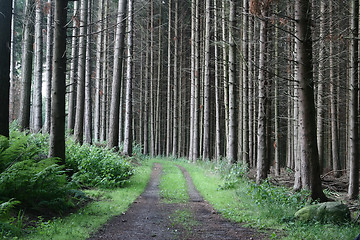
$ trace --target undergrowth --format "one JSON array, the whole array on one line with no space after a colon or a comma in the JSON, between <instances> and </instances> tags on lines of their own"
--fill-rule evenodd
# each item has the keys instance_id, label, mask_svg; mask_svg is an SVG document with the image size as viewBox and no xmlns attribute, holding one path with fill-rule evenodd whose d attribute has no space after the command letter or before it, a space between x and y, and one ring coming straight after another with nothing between
<instances>
[{"instance_id":1,"label":"undergrowth","mask_svg":"<svg viewBox=\"0 0 360 240\"><path fill-rule=\"evenodd\" d=\"M245 223L245 225L266 231L271 239L293 239L291 240L305 239L309 240L316 239L337 240L339 239L352 240L360 233L360 226L350 223L345 223L341 225L331 224L324 224L316 222L308 223L304 223L296 220L294 216L295 212L305 205L309 204L309 192L305 191L298 192L294 192L289 189L272 185L268 180L259 185L256 184L247 178L246 167L240 164L230 166L224 163L217 164L212 162L198 162L197 166L181 161L177 164L183 165L188 170L192 177L195 185L205 199L211 203L217 211L225 217L235 221Z\"/></svg>"},{"instance_id":2,"label":"undergrowth","mask_svg":"<svg viewBox=\"0 0 360 240\"><path fill-rule=\"evenodd\" d=\"M81 191L84 187L89 188L97 187L111 189L122 186L128 182L130 177L134 173L134 168L128 159L108 149L94 146L77 144L69 137L66 143L66 164L62 166L57 158L48 158L49 134L20 132L13 123L10 130L10 138L0 136L0 207L0 238L18 236L22 233L24 213L31 212L40 216L44 213L48 214L59 215L87 201L88 197Z\"/></svg>"}]
</instances>

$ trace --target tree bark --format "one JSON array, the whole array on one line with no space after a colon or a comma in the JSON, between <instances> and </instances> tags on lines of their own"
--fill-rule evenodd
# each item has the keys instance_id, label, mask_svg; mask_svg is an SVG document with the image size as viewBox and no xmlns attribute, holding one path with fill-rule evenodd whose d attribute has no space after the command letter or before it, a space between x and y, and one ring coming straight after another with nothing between
<instances>
[{"instance_id":1,"label":"tree bark","mask_svg":"<svg viewBox=\"0 0 360 240\"><path fill-rule=\"evenodd\" d=\"M327 199L322 190L320 175L319 157L318 153L316 135L316 128L314 96L314 85L312 69L312 47L311 24L311 4L310 0L296 0L295 5L296 33L297 49L296 48L297 60L297 66L299 86L299 115L301 126L300 130L301 138L301 159L303 175L302 176L303 187L308 188L311 192L311 198L314 200L318 200L323 201Z\"/></svg>"},{"instance_id":2,"label":"tree bark","mask_svg":"<svg viewBox=\"0 0 360 240\"><path fill-rule=\"evenodd\" d=\"M39 0L34 4L36 5L35 16L35 37L34 50L35 52L34 57L35 61L34 66L34 88L33 107L34 121L33 132L40 132L42 128L43 124L42 115L42 76L43 70L42 72L43 66L43 35L42 31L43 5L43 0Z\"/></svg>"},{"instance_id":3,"label":"tree bark","mask_svg":"<svg viewBox=\"0 0 360 240\"><path fill-rule=\"evenodd\" d=\"M127 58L126 89L126 96L125 119L125 124L124 128L125 132L124 137L124 149L123 154L128 156L132 156L132 144L133 140L132 131L132 90L133 68L133 0L128 0L128 27L127 50Z\"/></svg>"},{"instance_id":4,"label":"tree bark","mask_svg":"<svg viewBox=\"0 0 360 240\"><path fill-rule=\"evenodd\" d=\"M173 80L174 83L173 88L173 127L172 154L174 157L178 156L178 124L179 126L178 118L179 114L178 113L180 107L177 107L181 104L179 104L178 91L178 59L178 24L179 26L178 19L178 4L179 0L175 0L175 8L174 29L174 62L173 71L174 75Z\"/></svg>"},{"instance_id":5,"label":"tree bark","mask_svg":"<svg viewBox=\"0 0 360 240\"><path fill-rule=\"evenodd\" d=\"M260 28L260 41L259 64L259 88L258 97L259 101L258 110L258 117L257 146L257 174L256 181L258 184L267 178L267 164L269 160L267 157L267 137L266 133L267 119L268 118L267 113L267 90L269 83L267 78L266 80L266 69L267 65L266 56L268 23L267 21L268 13L268 9L262 9L262 16Z\"/></svg>"},{"instance_id":6,"label":"tree bark","mask_svg":"<svg viewBox=\"0 0 360 240\"><path fill-rule=\"evenodd\" d=\"M210 15L210 10L211 6L210 4L210 0L206 0L205 13L205 44L204 55L205 53L204 62L205 60L204 69L204 115L203 138L203 152L202 154L203 160L209 160L210 156L210 104L211 106L210 99L210 26L211 22Z\"/></svg>"},{"instance_id":7,"label":"tree bark","mask_svg":"<svg viewBox=\"0 0 360 240\"><path fill-rule=\"evenodd\" d=\"M66 75L66 34L67 12L67 0L55 0L55 11L54 21L55 25L54 34L54 57L53 68L52 91L52 98L51 105L52 109L51 116L50 140L49 151L49 157L56 157L62 160L62 163L65 164L65 103L66 81L65 83Z\"/></svg>"},{"instance_id":8,"label":"tree bark","mask_svg":"<svg viewBox=\"0 0 360 240\"><path fill-rule=\"evenodd\" d=\"M79 42L79 54L78 69L77 86L76 109L75 122L74 135L75 141L81 144L83 143L84 127L85 100L85 91L86 61L86 44L87 22L87 1L83 0L80 0L80 28L79 35L80 33Z\"/></svg>"},{"instance_id":9,"label":"tree bark","mask_svg":"<svg viewBox=\"0 0 360 240\"><path fill-rule=\"evenodd\" d=\"M357 199L359 194L359 144L358 129L359 131L358 122L358 86L359 78L358 74L359 52L358 38L359 36L359 0L351 0L351 33L350 58L350 82L349 115L349 161L350 167L349 180L348 197L351 199Z\"/></svg>"},{"instance_id":10,"label":"tree bark","mask_svg":"<svg viewBox=\"0 0 360 240\"><path fill-rule=\"evenodd\" d=\"M1 13L0 16L0 57L0 118L0 135L7 137L9 137L9 114L10 76L10 56L11 34L11 30L12 8L12 1L1 1L0 4Z\"/></svg>"},{"instance_id":11,"label":"tree bark","mask_svg":"<svg viewBox=\"0 0 360 240\"><path fill-rule=\"evenodd\" d=\"M51 118L51 90L52 72L53 44L53 2L52 0L48 0L46 4L47 4L47 9L48 9L47 13L46 44L46 49L45 70L46 92L45 118L44 127L43 132L48 133L50 132Z\"/></svg>"},{"instance_id":12,"label":"tree bark","mask_svg":"<svg viewBox=\"0 0 360 240\"><path fill-rule=\"evenodd\" d=\"M79 21L78 11L79 6L78 1L74 1L74 10L72 18L73 22L72 27L72 37L71 52L70 73L69 82L68 107L68 111L67 128L70 133L73 133L75 124L76 106L76 86L77 82L75 78L76 78L77 67L78 63L78 35L77 37L78 32L79 26L78 27Z\"/></svg>"},{"instance_id":13,"label":"tree bark","mask_svg":"<svg viewBox=\"0 0 360 240\"><path fill-rule=\"evenodd\" d=\"M114 51L114 65L112 85L112 90L110 108L109 130L108 139L108 148L113 148L118 145L119 133L119 118L120 96L120 92L122 79L122 69L124 50L125 27L126 25L124 20L126 15L126 8L127 0L119 0L118 5L117 22Z\"/></svg>"},{"instance_id":14,"label":"tree bark","mask_svg":"<svg viewBox=\"0 0 360 240\"><path fill-rule=\"evenodd\" d=\"M236 78L235 68L236 62L235 64L236 59L235 44L234 39L235 23L236 5L234 0L230 0L229 21L229 88L229 128L228 147L227 158L229 163L232 163L236 161L236 145L237 147L236 140L236 111L235 107L236 103L236 83L237 85Z\"/></svg>"},{"instance_id":15,"label":"tree bark","mask_svg":"<svg viewBox=\"0 0 360 240\"><path fill-rule=\"evenodd\" d=\"M104 19L103 15L104 11L103 6L103 1L99 1L97 17L97 30L98 32L96 42L96 63L97 63L95 79L96 88L95 91L95 103L94 110L95 108L94 121L94 141L98 141L100 139L101 121L101 96L103 93L101 90L101 86L103 66L102 57L103 51L106 47L105 45L103 50L102 42L103 44L103 23Z\"/></svg>"},{"instance_id":16,"label":"tree bark","mask_svg":"<svg viewBox=\"0 0 360 240\"><path fill-rule=\"evenodd\" d=\"M20 105L19 120L20 130L28 130L30 126L30 109L31 89L33 57L33 33L34 29L33 27L34 15L32 9L33 3L34 5L34 0L26 0L25 5L25 11L24 15L26 16L24 25L22 47L23 45L22 52L22 66L21 77L22 81L21 92Z\"/></svg>"},{"instance_id":17,"label":"tree bark","mask_svg":"<svg viewBox=\"0 0 360 240\"><path fill-rule=\"evenodd\" d=\"M92 128L93 128L92 123L92 102L91 98L92 92L92 84L91 77L92 73L91 62L92 57L90 45L91 43L91 24L90 26L91 21L92 5L92 1L88 1L87 14L87 19L88 27L87 25L86 47L86 52L85 75L85 121L84 125L85 135L85 142L89 144L92 144L93 131Z\"/></svg>"}]
</instances>

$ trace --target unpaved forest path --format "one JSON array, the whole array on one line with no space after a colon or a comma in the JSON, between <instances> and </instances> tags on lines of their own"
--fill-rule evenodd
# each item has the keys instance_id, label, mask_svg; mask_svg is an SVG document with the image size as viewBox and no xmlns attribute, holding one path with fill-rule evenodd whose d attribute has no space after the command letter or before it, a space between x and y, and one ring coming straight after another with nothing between
<instances>
[{"instance_id":1,"label":"unpaved forest path","mask_svg":"<svg viewBox=\"0 0 360 240\"><path fill-rule=\"evenodd\" d=\"M162 170L161 164L155 163L150 180L144 192L132 205L125 214L113 218L91 237L90 240L101 239L147 240L148 239L159 239L163 240L178 239L182 240L185 239L227 240L244 239L262 240L267 238L266 234L260 233L253 229L243 227L239 224L231 222L218 215L212 207L202 197L196 189L189 174L184 167L178 166L181 170L187 182L190 200L186 203L164 203L160 198L158 185Z\"/></svg>"}]
</instances>

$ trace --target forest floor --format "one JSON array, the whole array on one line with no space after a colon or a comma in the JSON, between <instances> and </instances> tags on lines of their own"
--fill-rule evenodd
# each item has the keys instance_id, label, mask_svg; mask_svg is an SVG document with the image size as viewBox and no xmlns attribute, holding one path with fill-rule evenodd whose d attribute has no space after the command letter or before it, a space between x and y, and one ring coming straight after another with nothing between
<instances>
[{"instance_id":1,"label":"forest floor","mask_svg":"<svg viewBox=\"0 0 360 240\"><path fill-rule=\"evenodd\" d=\"M251 228L245 228L241 224L235 223L225 219L213 209L211 205L204 200L195 187L189 174L184 167L178 166L181 170L185 178L188 187L189 201L184 203L167 203L161 199L159 192L159 180L162 173L162 165L159 163L155 163L150 180L145 191L132 205L127 212L113 218L108 222L96 233L94 233L88 240L103 239L130 239L134 240L139 239L194 239L199 240L204 239L208 240L217 239L260 239L268 239L267 234Z\"/></svg>"},{"instance_id":2,"label":"forest floor","mask_svg":"<svg viewBox=\"0 0 360 240\"><path fill-rule=\"evenodd\" d=\"M356 212L360 209L358 200L350 200L347 196L349 180L349 177L346 173L339 177L335 177L332 171L321 175L322 185L323 189L330 201L334 201L343 202L348 206L351 212ZM290 189L294 186L294 174L291 170L281 169L281 173L280 176L275 176L274 171L271 171L269 175L269 181L273 184L277 186L284 186ZM256 170L252 170L248 172L248 177L253 180L257 179L256 178Z\"/></svg>"}]
</instances>

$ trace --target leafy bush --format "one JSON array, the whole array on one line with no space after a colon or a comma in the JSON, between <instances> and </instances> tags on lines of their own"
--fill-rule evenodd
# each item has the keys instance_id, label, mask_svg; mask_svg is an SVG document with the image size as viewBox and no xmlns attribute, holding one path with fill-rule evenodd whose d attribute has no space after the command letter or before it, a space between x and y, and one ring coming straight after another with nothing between
<instances>
[{"instance_id":1,"label":"leafy bush","mask_svg":"<svg viewBox=\"0 0 360 240\"><path fill-rule=\"evenodd\" d=\"M129 178L133 173L133 168L129 161L123 158L116 153L108 150L108 149L87 145L82 145L77 144L72 140L67 140L66 161L66 166L73 174L72 178L78 184L86 186L94 186L108 188L112 188L122 186Z\"/></svg>"},{"instance_id":2,"label":"leafy bush","mask_svg":"<svg viewBox=\"0 0 360 240\"><path fill-rule=\"evenodd\" d=\"M264 181L261 185L257 184L253 182L248 182L248 189L249 187L248 195L252 197L256 204L261 205L268 203L285 206L288 206L296 208L300 208L306 205L309 196L309 192L304 190L299 192L292 192L288 189L284 187L273 186L269 181Z\"/></svg>"}]
</instances>

